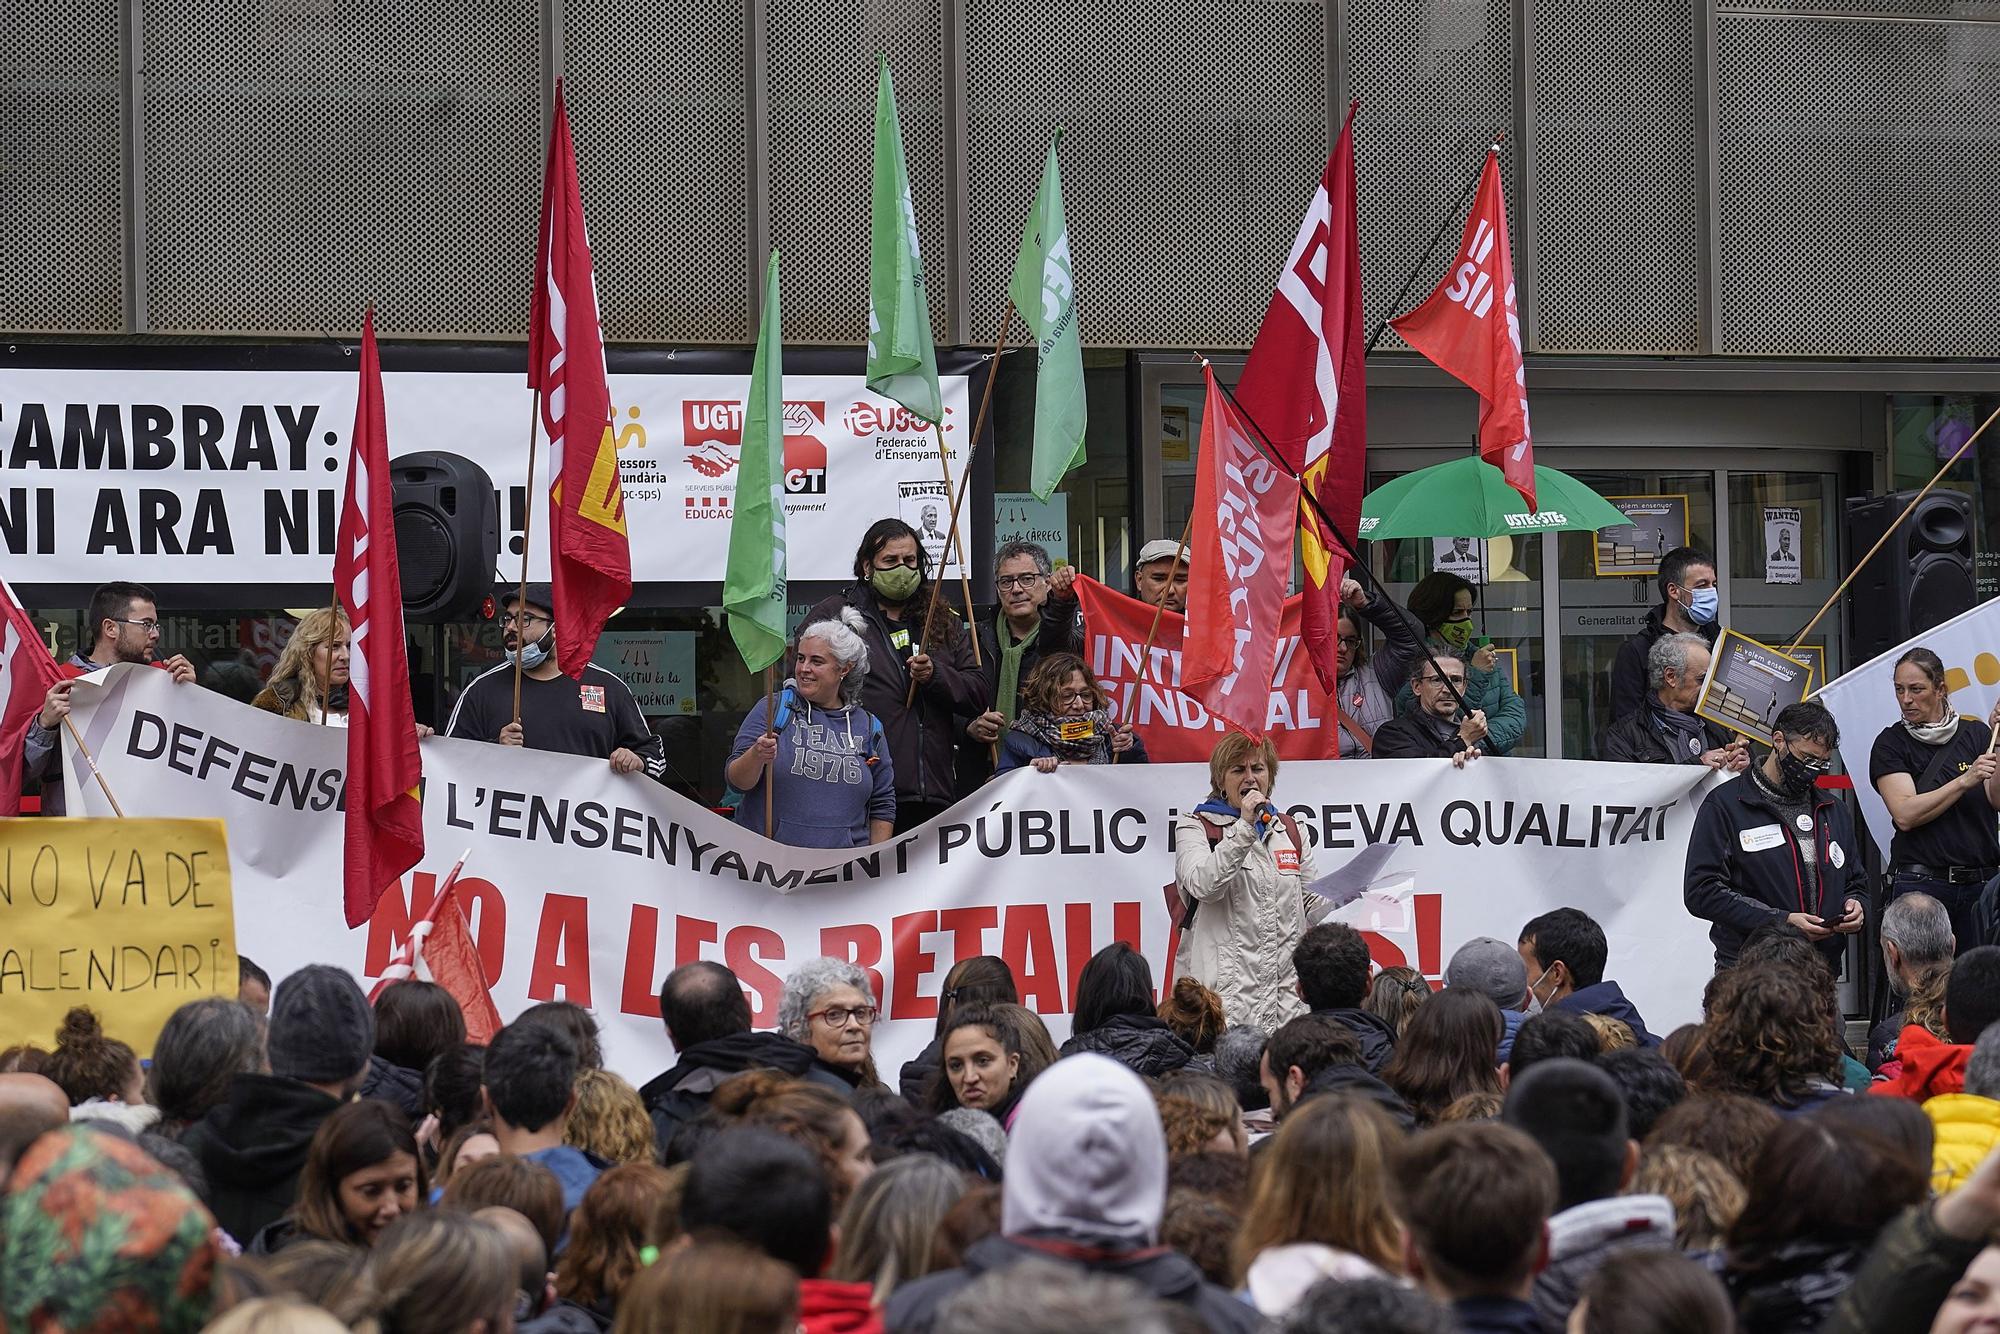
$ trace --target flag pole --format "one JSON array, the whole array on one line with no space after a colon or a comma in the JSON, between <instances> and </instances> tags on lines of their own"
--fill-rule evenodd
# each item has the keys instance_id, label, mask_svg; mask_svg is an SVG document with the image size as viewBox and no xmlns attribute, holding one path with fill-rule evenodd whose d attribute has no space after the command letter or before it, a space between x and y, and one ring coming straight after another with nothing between
<instances>
[{"instance_id":1,"label":"flag pole","mask_svg":"<svg viewBox=\"0 0 2000 1334\"><path fill-rule=\"evenodd\" d=\"M948 535L949 549L956 558L960 568L960 579L966 616L966 624L969 631L977 625L970 588L968 564L965 559L958 521L958 509L954 503ZM954 498L957 492L950 470L941 422L933 423L947 498ZM976 666L983 665L976 633L972 633L972 647ZM969 481L971 459L969 446L965 469ZM926 631L931 618L927 612Z\"/></svg>"},{"instance_id":2,"label":"flag pole","mask_svg":"<svg viewBox=\"0 0 2000 1334\"><path fill-rule=\"evenodd\" d=\"M764 774L764 816L765 838L774 839L774 785L776 765L775 758ZM775 704L775 665L768 665L764 670L764 680L767 708L767 729L776 733Z\"/></svg>"},{"instance_id":3,"label":"flag pole","mask_svg":"<svg viewBox=\"0 0 2000 1334\"><path fill-rule=\"evenodd\" d=\"M1150 678L1152 673L1150 653L1162 621L1165 608L1164 593L1161 601L1155 605L1155 613L1142 648L1141 665L1141 682ZM1186 550L1191 536L1194 514L1192 508L1179 543L1176 547L1168 573L1167 582L1170 589L1174 577L1182 567L1181 553Z\"/></svg>"},{"instance_id":4,"label":"flag pole","mask_svg":"<svg viewBox=\"0 0 2000 1334\"><path fill-rule=\"evenodd\" d=\"M1471 196L1483 176L1486 158L1482 156L1472 176L1452 206L1445 214L1438 228L1412 268L1396 298L1389 308L1392 313L1400 310L1429 259L1455 219L1457 213ZM1392 316L1385 315L1377 324L1365 347L1364 356L1372 355ZM1494 135L1488 154L1498 151L1505 137L1503 133Z\"/></svg>"},{"instance_id":5,"label":"flag pole","mask_svg":"<svg viewBox=\"0 0 2000 1334\"><path fill-rule=\"evenodd\" d=\"M989 371L970 435L965 468L954 495L951 512L951 532L956 536L962 507L972 481L972 465L989 412L1001 359L1008 347L1008 338L1015 307L1011 297L1006 303ZM919 644L927 641L937 609L940 595L940 584L934 582ZM976 664L980 662L976 623L970 619L970 597L967 591L968 627L971 632ZM912 681L904 705L908 706L914 701L915 685Z\"/></svg>"},{"instance_id":6,"label":"flag pole","mask_svg":"<svg viewBox=\"0 0 2000 1334\"><path fill-rule=\"evenodd\" d=\"M512 690L512 723L520 724L523 669L522 661L525 638L526 595L532 518L535 509L534 485L538 435L540 389L538 384L531 388L531 403L527 475L524 502L520 574L517 593L516 615L522 618L516 633L522 636L521 643L514 656ZM504 611L503 607L503 638L504 642Z\"/></svg>"},{"instance_id":7,"label":"flag pole","mask_svg":"<svg viewBox=\"0 0 2000 1334\"><path fill-rule=\"evenodd\" d=\"M65 714L63 721L65 728L101 789L117 817L124 818L124 813L91 752L69 716Z\"/></svg>"},{"instance_id":8,"label":"flag pole","mask_svg":"<svg viewBox=\"0 0 2000 1334\"><path fill-rule=\"evenodd\" d=\"M2000 408L1996 408L1959 447L1887 527L1875 543L1840 583L1803 629L1793 636L1790 644L1784 652L1788 655L1794 651L1838 600L1861 571L1889 540L1927 494L1934 488L1944 475L1986 432L2000 416Z\"/></svg>"}]
</instances>

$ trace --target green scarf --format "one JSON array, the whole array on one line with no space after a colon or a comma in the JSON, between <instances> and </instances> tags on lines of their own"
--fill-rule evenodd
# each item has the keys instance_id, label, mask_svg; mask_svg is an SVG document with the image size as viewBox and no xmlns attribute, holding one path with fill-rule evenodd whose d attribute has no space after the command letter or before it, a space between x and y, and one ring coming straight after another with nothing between
<instances>
[{"instance_id":1,"label":"green scarf","mask_svg":"<svg viewBox=\"0 0 2000 1334\"><path fill-rule=\"evenodd\" d=\"M996 618L996 639L1000 649L1000 666L996 707L1011 724L1016 718L1019 706L1019 684L1021 667L1025 651L1039 637L1040 621L1018 642L1013 641L1011 628L1005 614L1001 613Z\"/></svg>"}]
</instances>

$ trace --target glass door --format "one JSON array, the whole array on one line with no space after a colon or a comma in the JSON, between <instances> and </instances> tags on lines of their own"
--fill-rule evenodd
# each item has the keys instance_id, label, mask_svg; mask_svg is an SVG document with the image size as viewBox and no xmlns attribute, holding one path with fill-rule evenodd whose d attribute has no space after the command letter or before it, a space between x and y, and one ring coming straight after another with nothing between
<instances>
[{"instance_id":1,"label":"glass door","mask_svg":"<svg viewBox=\"0 0 2000 1334\"><path fill-rule=\"evenodd\" d=\"M1831 595L1837 583L1840 511L1837 478L1832 472L1731 472L1728 476L1729 579L1725 587L1726 623L1742 633L1783 651ZM1839 608L1823 617L1793 655L1812 664L1810 690L1816 690L1845 668L1839 652Z\"/></svg>"}]
</instances>

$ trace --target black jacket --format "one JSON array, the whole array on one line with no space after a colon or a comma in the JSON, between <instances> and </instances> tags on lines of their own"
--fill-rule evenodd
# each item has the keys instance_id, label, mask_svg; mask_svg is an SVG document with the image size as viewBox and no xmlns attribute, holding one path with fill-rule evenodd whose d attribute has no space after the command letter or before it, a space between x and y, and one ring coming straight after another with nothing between
<instances>
[{"instance_id":1,"label":"black jacket","mask_svg":"<svg viewBox=\"0 0 2000 1334\"><path fill-rule=\"evenodd\" d=\"M1834 1243L1803 1240L1779 1248L1765 1265L1751 1273L1725 1269L1723 1279L1737 1307L1740 1334L1817 1334L1825 1327L1865 1261L1869 1248L1866 1243Z\"/></svg>"},{"instance_id":2,"label":"black jacket","mask_svg":"<svg viewBox=\"0 0 2000 1334\"><path fill-rule=\"evenodd\" d=\"M297 1180L311 1141L321 1122L342 1104L335 1098L299 1081L265 1074L234 1075L225 1101L188 1129L182 1140L201 1165L209 1185L211 1209L218 1223L238 1242L247 1242L287 1212L297 1196Z\"/></svg>"},{"instance_id":3,"label":"black jacket","mask_svg":"<svg viewBox=\"0 0 2000 1334\"><path fill-rule=\"evenodd\" d=\"M1089 1052L1106 1056L1145 1078L1153 1078L1182 1069L1195 1060L1196 1052L1161 1020L1154 1016L1116 1015L1088 1032L1074 1035L1062 1045L1059 1054L1064 1057Z\"/></svg>"},{"instance_id":4,"label":"black jacket","mask_svg":"<svg viewBox=\"0 0 2000 1334\"><path fill-rule=\"evenodd\" d=\"M1379 1016L1360 1008L1316 1009L1315 1014L1337 1020L1351 1030L1360 1043L1363 1064L1370 1075L1377 1075L1393 1054L1397 1037L1396 1027Z\"/></svg>"},{"instance_id":5,"label":"black jacket","mask_svg":"<svg viewBox=\"0 0 2000 1334\"><path fill-rule=\"evenodd\" d=\"M1059 653L1084 654L1084 632L1079 601L1073 598L1062 602L1051 596L1042 606L1040 627L1034 640L1023 649L1017 685L1024 688L1033 669L1044 658ZM965 735L964 727L977 713L961 716L956 760L959 791L971 792L994 775L993 745ZM976 631L980 646L987 707L997 708L1000 653L997 625L1002 614L997 606L983 609Z\"/></svg>"},{"instance_id":6,"label":"black jacket","mask_svg":"<svg viewBox=\"0 0 2000 1334\"><path fill-rule=\"evenodd\" d=\"M931 681L917 691L913 704L904 706L909 683L903 654L890 643L893 630L907 630L913 641L921 636L932 587L926 583L908 605L906 619L892 628L869 585L857 582L814 607L801 624L838 618L841 607L852 606L865 619L869 666L859 702L882 723L891 753L898 802L951 804L957 795L954 773L955 747L965 719L985 711L993 692L992 678L974 665L970 640L959 616L942 603L932 624L929 653L935 668Z\"/></svg>"},{"instance_id":7,"label":"black jacket","mask_svg":"<svg viewBox=\"0 0 2000 1334\"><path fill-rule=\"evenodd\" d=\"M1664 621L1665 607L1663 603L1650 611L1641 629L1621 644L1615 657L1611 675L1611 709L1613 720L1624 718L1639 711L1642 707L1647 687L1646 659L1652 645L1668 631ZM1696 627L1696 631L1712 646L1717 642L1721 629L1719 621Z\"/></svg>"},{"instance_id":8,"label":"black jacket","mask_svg":"<svg viewBox=\"0 0 2000 1334\"><path fill-rule=\"evenodd\" d=\"M423 1101L424 1079L420 1072L392 1064L379 1056L371 1056L369 1070L358 1096L378 1099L399 1107L411 1119L413 1126L425 1116Z\"/></svg>"},{"instance_id":9,"label":"black jacket","mask_svg":"<svg viewBox=\"0 0 2000 1334\"><path fill-rule=\"evenodd\" d=\"M1643 705L1632 713L1617 717L1597 738L1597 759L1609 762L1667 764L1700 763L1700 754L1679 754L1670 746L1667 736L1651 722L1651 711ZM1729 737L1714 723L1703 722L1703 751L1727 746Z\"/></svg>"},{"instance_id":10,"label":"black jacket","mask_svg":"<svg viewBox=\"0 0 2000 1334\"><path fill-rule=\"evenodd\" d=\"M1406 1132L1416 1129L1415 1117L1399 1094L1362 1066L1345 1064L1325 1069L1311 1079L1302 1092L1299 1101L1321 1094L1341 1094L1374 1103Z\"/></svg>"},{"instance_id":11,"label":"black jacket","mask_svg":"<svg viewBox=\"0 0 2000 1334\"><path fill-rule=\"evenodd\" d=\"M845 1096L852 1093L852 1086L817 1067L814 1050L775 1032L746 1031L692 1046L681 1053L679 1063L639 1089L654 1127L658 1148L663 1158L678 1127L704 1113L714 1090L730 1077L750 1069L768 1068L835 1089Z\"/></svg>"},{"instance_id":12,"label":"black jacket","mask_svg":"<svg viewBox=\"0 0 2000 1334\"><path fill-rule=\"evenodd\" d=\"M941 1040L934 1038L918 1055L903 1065L899 1073L899 1094L915 1107L923 1107L933 1081L941 1070Z\"/></svg>"},{"instance_id":13,"label":"black jacket","mask_svg":"<svg viewBox=\"0 0 2000 1334\"><path fill-rule=\"evenodd\" d=\"M1372 758L1451 758L1464 748L1464 742L1455 732L1442 740L1432 728L1411 712L1400 713L1377 729L1373 737Z\"/></svg>"},{"instance_id":14,"label":"black jacket","mask_svg":"<svg viewBox=\"0 0 2000 1334\"><path fill-rule=\"evenodd\" d=\"M1710 921L1718 968L1732 965L1746 937L1759 926L1784 920L1789 914L1804 911L1832 921L1842 916L1849 897L1868 903L1869 895L1860 864L1860 850L1846 808L1836 796L1820 788L1813 793L1814 830L1811 844L1802 844L1801 834L1761 790L1751 772L1711 790L1696 815L1685 860L1684 902L1691 915ZM1807 903L1800 859L1816 848L1818 896ZM1846 937L1835 934L1818 946L1837 972Z\"/></svg>"},{"instance_id":15,"label":"black jacket","mask_svg":"<svg viewBox=\"0 0 2000 1334\"><path fill-rule=\"evenodd\" d=\"M1127 1252L1096 1251L1070 1243L1037 1244L1028 1238L988 1235L967 1249L963 1267L933 1274L900 1287L890 1298L883 1323L892 1334L947 1334L936 1324L938 1308L982 1275L1006 1269L1025 1259L1038 1258L1073 1264L1089 1272L1132 1280L1154 1298L1192 1308L1194 1315L1213 1334L1244 1334L1264 1328L1256 1309L1206 1280L1191 1260L1163 1246Z\"/></svg>"}]
</instances>

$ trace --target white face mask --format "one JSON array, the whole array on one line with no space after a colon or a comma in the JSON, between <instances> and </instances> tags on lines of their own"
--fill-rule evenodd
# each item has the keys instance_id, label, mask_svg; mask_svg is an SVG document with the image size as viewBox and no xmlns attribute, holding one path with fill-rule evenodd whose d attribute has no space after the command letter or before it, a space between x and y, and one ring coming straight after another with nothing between
<instances>
[{"instance_id":1,"label":"white face mask","mask_svg":"<svg viewBox=\"0 0 2000 1334\"><path fill-rule=\"evenodd\" d=\"M1554 965L1550 965L1530 981L1528 989L1528 1000L1523 1014L1530 1017L1542 1013L1545 1007L1535 990L1552 970Z\"/></svg>"},{"instance_id":2,"label":"white face mask","mask_svg":"<svg viewBox=\"0 0 2000 1334\"><path fill-rule=\"evenodd\" d=\"M508 650L506 656L510 662L518 659L523 670L534 670L548 658L552 646L553 626L537 641L525 645L519 650Z\"/></svg>"}]
</instances>

